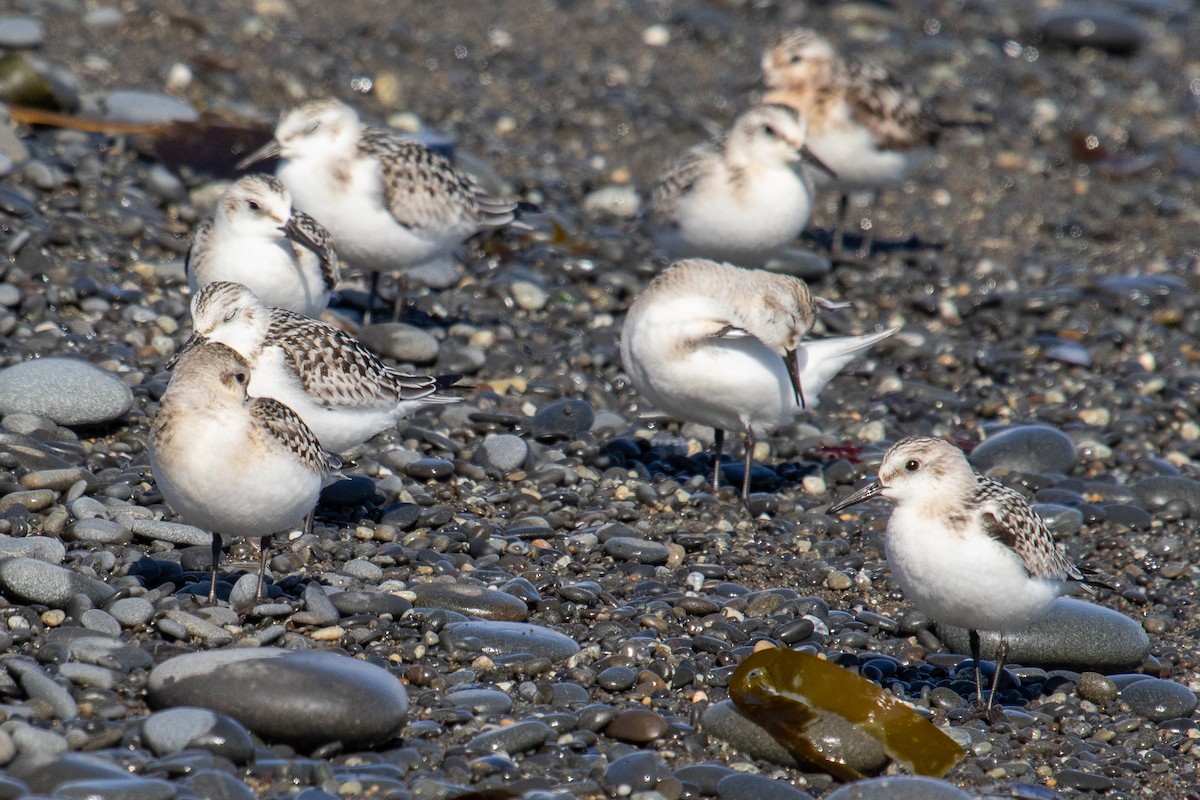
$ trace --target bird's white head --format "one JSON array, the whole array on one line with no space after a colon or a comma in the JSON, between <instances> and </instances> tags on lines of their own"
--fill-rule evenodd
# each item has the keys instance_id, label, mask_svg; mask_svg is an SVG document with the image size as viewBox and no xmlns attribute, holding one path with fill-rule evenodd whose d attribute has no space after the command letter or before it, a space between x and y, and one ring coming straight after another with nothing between
<instances>
[{"instance_id":1,"label":"bird's white head","mask_svg":"<svg viewBox=\"0 0 1200 800\"><path fill-rule=\"evenodd\" d=\"M969 490L978 480L965 455L960 449L946 440L931 437L915 436L900 440L886 453L879 470L878 477L882 495L897 502L922 502L941 496L968 496Z\"/></svg>"},{"instance_id":2,"label":"bird's white head","mask_svg":"<svg viewBox=\"0 0 1200 800\"><path fill-rule=\"evenodd\" d=\"M810 29L800 28L789 32L782 36L778 43L764 53L761 64L764 82L769 89L799 88L823 83L840 60L838 54L829 41Z\"/></svg>"},{"instance_id":3,"label":"bird's white head","mask_svg":"<svg viewBox=\"0 0 1200 800\"><path fill-rule=\"evenodd\" d=\"M265 341L270 322L270 311L249 288L241 284L227 281L219 281L204 286L192 300L193 335L185 347L197 345L193 340L220 342L231 347L252 363L256 361Z\"/></svg>"},{"instance_id":4,"label":"bird's white head","mask_svg":"<svg viewBox=\"0 0 1200 800\"><path fill-rule=\"evenodd\" d=\"M359 137L362 124L358 115L351 107L335 99L322 99L308 102L283 114L275 130L275 140L278 146L280 158L289 159L319 156L332 152L343 152L351 149Z\"/></svg>"},{"instance_id":5,"label":"bird's white head","mask_svg":"<svg viewBox=\"0 0 1200 800\"><path fill-rule=\"evenodd\" d=\"M235 350L221 343L204 342L181 353L174 365L163 403L190 398L192 403L203 397L199 402L214 403L240 403L246 401L251 370L247 362Z\"/></svg>"},{"instance_id":6,"label":"bird's white head","mask_svg":"<svg viewBox=\"0 0 1200 800\"><path fill-rule=\"evenodd\" d=\"M292 204L291 195L279 180L266 174L251 174L241 178L227 188L218 205L217 216L220 224L242 235L259 235L272 238L282 238L285 234L284 228L292 214Z\"/></svg>"},{"instance_id":7,"label":"bird's white head","mask_svg":"<svg viewBox=\"0 0 1200 800\"><path fill-rule=\"evenodd\" d=\"M789 107L778 105L762 105L749 110L736 119L728 137L727 151L735 160L765 165L776 164L790 164L800 160L807 136L807 125L801 114Z\"/></svg>"}]
</instances>

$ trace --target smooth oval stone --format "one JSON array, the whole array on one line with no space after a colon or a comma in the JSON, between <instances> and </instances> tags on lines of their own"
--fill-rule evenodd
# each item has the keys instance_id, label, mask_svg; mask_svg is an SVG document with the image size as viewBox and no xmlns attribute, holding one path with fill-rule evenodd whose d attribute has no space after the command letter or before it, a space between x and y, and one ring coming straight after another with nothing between
<instances>
[{"instance_id":1,"label":"smooth oval stone","mask_svg":"<svg viewBox=\"0 0 1200 800\"><path fill-rule=\"evenodd\" d=\"M476 715L506 714L513 707L513 699L509 694L495 689L479 688L471 688L452 692L446 695L446 701L457 707L466 708Z\"/></svg>"},{"instance_id":2,"label":"smooth oval stone","mask_svg":"<svg viewBox=\"0 0 1200 800\"><path fill-rule=\"evenodd\" d=\"M155 92L132 90L110 91L103 99L106 119L136 123L149 124L179 121L190 122L199 120L199 114L195 108L185 101Z\"/></svg>"},{"instance_id":3,"label":"smooth oval stone","mask_svg":"<svg viewBox=\"0 0 1200 800\"><path fill-rule=\"evenodd\" d=\"M1166 680L1153 678L1132 683L1120 691L1120 698L1130 706L1131 711L1156 722L1181 717L1189 717L1198 705L1196 693L1181 684Z\"/></svg>"},{"instance_id":4,"label":"smooth oval stone","mask_svg":"<svg viewBox=\"0 0 1200 800\"><path fill-rule=\"evenodd\" d=\"M1010 663L1042 667L1106 673L1128 671L1140 665L1149 651L1149 637L1140 625L1124 615L1111 609L1070 597L1060 597L1055 601L1047 615L1023 631L1008 636ZM958 653L969 653L968 631L951 626L937 625L938 634L949 648ZM982 656L993 659L1000 639L996 632L981 632Z\"/></svg>"},{"instance_id":5,"label":"smooth oval stone","mask_svg":"<svg viewBox=\"0 0 1200 800\"><path fill-rule=\"evenodd\" d=\"M376 353L401 361L422 364L431 363L437 359L439 348L439 341L426 331L404 323L389 322L365 326L360 332L359 339L367 347Z\"/></svg>"},{"instance_id":6,"label":"smooth oval stone","mask_svg":"<svg viewBox=\"0 0 1200 800\"><path fill-rule=\"evenodd\" d=\"M113 588L100 581L57 565L30 558L14 557L0 560L0 585L9 593L26 602L43 604L55 608L66 608L76 594L83 593L95 604L102 604L116 592Z\"/></svg>"},{"instance_id":7,"label":"smooth oval stone","mask_svg":"<svg viewBox=\"0 0 1200 800\"><path fill-rule=\"evenodd\" d=\"M474 737L468 744L469 748L487 751L501 751L509 754L513 754L535 749L548 740L554 733L552 728L539 720L527 720L485 732Z\"/></svg>"},{"instance_id":8,"label":"smooth oval stone","mask_svg":"<svg viewBox=\"0 0 1200 800\"><path fill-rule=\"evenodd\" d=\"M703 727L712 735L728 743L745 754L786 766L811 769L811 765L801 762L766 730L743 715L729 699L708 706L703 716ZM819 743L823 753L829 758L840 758L849 766L865 774L877 772L887 764L888 758L880 743L860 728L832 714L821 714L806 729L807 736L814 742Z\"/></svg>"},{"instance_id":9,"label":"smooth oval stone","mask_svg":"<svg viewBox=\"0 0 1200 800\"><path fill-rule=\"evenodd\" d=\"M604 772L604 785L610 790L610 796L622 797L652 789L667 772L665 766L655 753L644 751L627 754L612 761Z\"/></svg>"},{"instance_id":10,"label":"smooth oval stone","mask_svg":"<svg viewBox=\"0 0 1200 800\"><path fill-rule=\"evenodd\" d=\"M395 617L399 617L413 607L408 600L382 592L359 590L351 590L330 595L329 600L341 615L374 614L389 614Z\"/></svg>"},{"instance_id":11,"label":"smooth oval stone","mask_svg":"<svg viewBox=\"0 0 1200 800\"><path fill-rule=\"evenodd\" d=\"M420 480L440 480L452 476L456 470L453 462L445 459L431 458L421 458L409 464L405 470L409 477Z\"/></svg>"},{"instance_id":12,"label":"smooth oval stone","mask_svg":"<svg viewBox=\"0 0 1200 800\"><path fill-rule=\"evenodd\" d=\"M608 724L604 730L605 735L623 741L640 744L651 742L665 734L670 727L668 722L658 713L646 708L631 708L620 711Z\"/></svg>"},{"instance_id":13,"label":"smooth oval stone","mask_svg":"<svg viewBox=\"0 0 1200 800\"><path fill-rule=\"evenodd\" d=\"M95 755L78 753L65 753L55 758L39 757L34 766L13 769L17 777L23 780L34 793L48 794L60 785L77 781L98 781L129 778L129 773L110 760ZM28 752L28 748L21 747L22 754ZM14 740L18 736L14 732ZM63 747L67 746L64 740Z\"/></svg>"},{"instance_id":14,"label":"smooth oval stone","mask_svg":"<svg viewBox=\"0 0 1200 800\"><path fill-rule=\"evenodd\" d=\"M583 400L568 398L550 403L537 410L530 422L530 431L535 438L561 438L574 439L589 430L594 420L594 412L590 404Z\"/></svg>"},{"instance_id":15,"label":"smooth oval stone","mask_svg":"<svg viewBox=\"0 0 1200 800\"><path fill-rule=\"evenodd\" d=\"M132 407L133 397L130 387L118 377L87 362L72 358L48 357L26 361L0 371L0 414L22 412L44 416L61 425L87 425L109 422L123 417Z\"/></svg>"},{"instance_id":16,"label":"smooth oval stone","mask_svg":"<svg viewBox=\"0 0 1200 800\"><path fill-rule=\"evenodd\" d=\"M18 538L6 536L0 536L0 557L6 558L17 557L27 557L54 564L60 564L65 557L65 547L62 542L51 537L41 536L33 536Z\"/></svg>"},{"instance_id":17,"label":"smooth oval stone","mask_svg":"<svg viewBox=\"0 0 1200 800\"><path fill-rule=\"evenodd\" d=\"M1070 472L1077 457L1076 447L1070 437L1055 428L1039 425L1028 425L1009 428L984 440L971 453L969 459L974 468L985 473L997 468L1030 473L1057 472Z\"/></svg>"},{"instance_id":18,"label":"smooth oval stone","mask_svg":"<svg viewBox=\"0 0 1200 800\"><path fill-rule=\"evenodd\" d=\"M44 27L42 22L35 17L16 15L2 15L0 19L0 48L11 49L23 49L36 48L42 44L44 37Z\"/></svg>"},{"instance_id":19,"label":"smooth oval stone","mask_svg":"<svg viewBox=\"0 0 1200 800\"><path fill-rule=\"evenodd\" d=\"M1037 20L1034 27L1040 33L1047 44L1055 44L1073 48L1091 47L1119 55L1126 55L1135 52L1147 38L1147 29L1137 18L1120 10L1095 3L1073 3L1048 11Z\"/></svg>"},{"instance_id":20,"label":"smooth oval stone","mask_svg":"<svg viewBox=\"0 0 1200 800\"><path fill-rule=\"evenodd\" d=\"M1153 511L1162 507L1173 501L1183 502L1193 516L1200 512L1200 481L1180 476L1167 476L1161 475L1143 479L1130 487L1138 501L1144 508Z\"/></svg>"},{"instance_id":21,"label":"smooth oval stone","mask_svg":"<svg viewBox=\"0 0 1200 800\"><path fill-rule=\"evenodd\" d=\"M175 797L176 791L174 784L162 779L128 776L121 778L73 781L59 785L54 792L54 796L66 800L170 800Z\"/></svg>"},{"instance_id":22,"label":"smooth oval stone","mask_svg":"<svg viewBox=\"0 0 1200 800\"><path fill-rule=\"evenodd\" d=\"M826 796L825 800L971 800L972 796L947 781L921 776L898 775L882 777L855 782L842 787Z\"/></svg>"},{"instance_id":23,"label":"smooth oval stone","mask_svg":"<svg viewBox=\"0 0 1200 800\"><path fill-rule=\"evenodd\" d=\"M193 794L201 800L257 800L258 795L247 785L232 775L213 769L203 769L191 774L183 781L183 785Z\"/></svg>"},{"instance_id":24,"label":"smooth oval stone","mask_svg":"<svg viewBox=\"0 0 1200 800\"><path fill-rule=\"evenodd\" d=\"M763 775L747 774L735 774L724 778L717 784L717 797L721 800L814 800L811 795L796 788L786 781L774 779Z\"/></svg>"},{"instance_id":25,"label":"smooth oval stone","mask_svg":"<svg viewBox=\"0 0 1200 800\"><path fill-rule=\"evenodd\" d=\"M498 478L523 468L529 457L529 445L524 439L516 435L503 433L497 434L493 433L486 436L472 455L472 463L484 468L490 476Z\"/></svg>"},{"instance_id":26,"label":"smooth oval stone","mask_svg":"<svg viewBox=\"0 0 1200 800\"><path fill-rule=\"evenodd\" d=\"M211 533L190 525L159 520L137 518L130 521L131 531L136 535L180 545L207 547L211 545L212 537Z\"/></svg>"},{"instance_id":27,"label":"smooth oval stone","mask_svg":"<svg viewBox=\"0 0 1200 800\"><path fill-rule=\"evenodd\" d=\"M409 588L414 594L413 606L449 609L466 615L492 620L522 622L528 617L528 608L522 600L504 592L477 586L439 582L413 584Z\"/></svg>"},{"instance_id":28,"label":"smooth oval stone","mask_svg":"<svg viewBox=\"0 0 1200 800\"><path fill-rule=\"evenodd\" d=\"M389 671L369 663L327 652L264 648L210 651L177 656L156 666L149 675L148 691L151 704L158 708L193 706L228 714L267 741L280 741L303 749L338 741L347 747L367 746L388 740L403 726L409 701L404 687Z\"/></svg>"},{"instance_id":29,"label":"smooth oval stone","mask_svg":"<svg viewBox=\"0 0 1200 800\"><path fill-rule=\"evenodd\" d=\"M99 544L127 544L132 540L133 534L128 528L116 522L100 518L87 518L78 520L68 528L68 537L76 541L89 542Z\"/></svg>"},{"instance_id":30,"label":"smooth oval stone","mask_svg":"<svg viewBox=\"0 0 1200 800\"><path fill-rule=\"evenodd\" d=\"M468 639L477 642L482 652L490 656L500 656L521 653L527 653L547 658L553 662L561 661L579 652L581 646L572 639L560 633L541 626L518 622L486 622L466 621L447 624L443 631L443 639L452 643Z\"/></svg>"},{"instance_id":31,"label":"smooth oval stone","mask_svg":"<svg viewBox=\"0 0 1200 800\"><path fill-rule=\"evenodd\" d=\"M1109 677L1093 672L1083 672L1076 681L1076 692L1085 699L1097 704L1102 705L1115 699L1118 695L1117 685Z\"/></svg>"},{"instance_id":32,"label":"smooth oval stone","mask_svg":"<svg viewBox=\"0 0 1200 800\"><path fill-rule=\"evenodd\" d=\"M604 545L604 549L607 554L617 559L644 564L658 565L667 563L670 553L668 546L663 543L640 538L622 537L616 537L607 540Z\"/></svg>"}]
</instances>

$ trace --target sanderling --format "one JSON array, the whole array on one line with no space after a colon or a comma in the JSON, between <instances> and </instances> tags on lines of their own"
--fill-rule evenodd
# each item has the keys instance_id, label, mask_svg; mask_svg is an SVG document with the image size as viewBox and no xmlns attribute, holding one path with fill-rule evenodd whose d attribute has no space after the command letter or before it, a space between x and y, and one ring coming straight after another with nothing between
<instances>
[{"instance_id":1,"label":"sanderling","mask_svg":"<svg viewBox=\"0 0 1200 800\"><path fill-rule=\"evenodd\" d=\"M826 39L810 29L798 29L788 33L761 58L764 81L768 89L762 101L793 107L804 115L809 125L808 143L813 152L834 172L842 194L834 249L840 249L848 201L848 192L879 189L902 181L912 166L924 158L937 141L940 124L913 89L880 66L844 60ZM869 251L872 227L865 227L864 246Z\"/></svg>"},{"instance_id":2,"label":"sanderling","mask_svg":"<svg viewBox=\"0 0 1200 800\"><path fill-rule=\"evenodd\" d=\"M371 293L366 314L371 314L381 272L407 269L446 254L474 234L509 224L514 219L515 203L491 197L482 190L471 175L455 170L444 157L416 141L391 131L363 125L356 111L335 99L310 101L282 115L273 140L241 161L239 169L267 157L280 156L277 176L291 191L295 205L313 216L332 233L340 256L371 272Z\"/></svg>"},{"instance_id":3,"label":"sanderling","mask_svg":"<svg viewBox=\"0 0 1200 800\"><path fill-rule=\"evenodd\" d=\"M424 377L404 374L385 365L352 336L338 328L283 309L266 307L245 285L221 281L204 287L192 300L193 333L182 353L204 341L220 342L236 350L249 364L251 372L248 390L252 396L272 397L299 414L327 451L344 452L392 426L409 412L428 404L456 402L459 398L434 393L454 383L459 376Z\"/></svg>"},{"instance_id":4,"label":"sanderling","mask_svg":"<svg viewBox=\"0 0 1200 800\"><path fill-rule=\"evenodd\" d=\"M274 533L302 524L315 507L322 488L339 474L340 458L323 450L314 434L293 411L277 400L247 396L251 368L241 356L225 345L216 343L199 345L179 357L149 434L149 459L157 485L169 506L187 523L213 532L210 604L216 601L217 570L223 535L261 538L261 552L258 593L261 598L267 558L267 539Z\"/></svg>"},{"instance_id":5,"label":"sanderling","mask_svg":"<svg viewBox=\"0 0 1200 800\"><path fill-rule=\"evenodd\" d=\"M1000 635L995 674L984 711L990 711L1008 649L1006 636L1023 630L1046 614L1054 600L1075 584L1102 586L1101 582L1089 579L1058 550L1045 523L1020 494L974 471L962 451L945 440L916 436L899 440L883 457L877 480L827 510L832 514L879 495L897 503L886 528L885 549L891 572L908 598L923 612L937 622L967 629L975 665L977 703L983 705L979 631L995 631Z\"/></svg>"},{"instance_id":6,"label":"sanderling","mask_svg":"<svg viewBox=\"0 0 1200 800\"><path fill-rule=\"evenodd\" d=\"M738 116L728 134L694 147L665 170L650 193L647 210L647 226L659 246L674 258L697 257L755 267L793 241L807 223L812 207L812 186L803 170L796 170L797 162L807 154L805 119L791 107L764 104Z\"/></svg>"},{"instance_id":7,"label":"sanderling","mask_svg":"<svg viewBox=\"0 0 1200 800\"><path fill-rule=\"evenodd\" d=\"M745 469L741 495L748 496L754 439L791 421L799 411L814 407L824 386L856 355L895 332L895 328L867 335L804 340L815 324L818 302L802 279L698 259L677 262L658 275L630 307L621 332L622 365L635 386L649 402L673 417L715 428L714 493L719 485L721 454L726 429L745 433Z\"/></svg>"},{"instance_id":8,"label":"sanderling","mask_svg":"<svg viewBox=\"0 0 1200 800\"><path fill-rule=\"evenodd\" d=\"M193 294L206 285L218 281L235 281L248 285L265 303L317 318L328 307L329 295L339 279L339 265L330 234L311 217L293 208L291 195L279 180L269 175L253 174L241 178L229 186L217 204L214 216L196 228L185 265Z\"/></svg>"}]
</instances>

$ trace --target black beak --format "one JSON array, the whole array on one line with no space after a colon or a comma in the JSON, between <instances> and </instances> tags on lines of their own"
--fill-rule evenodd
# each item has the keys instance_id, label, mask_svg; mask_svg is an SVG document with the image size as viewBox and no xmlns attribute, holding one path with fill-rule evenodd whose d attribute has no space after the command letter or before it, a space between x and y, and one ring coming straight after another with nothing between
<instances>
[{"instance_id":1,"label":"black beak","mask_svg":"<svg viewBox=\"0 0 1200 800\"><path fill-rule=\"evenodd\" d=\"M184 354L198 346L205 343L206 339L197 333L193 332L178 351L169 359L165 366L168 371L173 370L178 361Z\"/></svg>"},{"instance_id":2,"label":"black beak","mask_svg":"<svg viewBox=\"0 0 1200 800\"><path fill-rule=\"evenodd\" d=\"M847 498L840 502L832 505L828 508L826 513L831 514L835 514L849 507L863 502L880 495L883 489L882 485L876 480L851 495Z\"/></svg>"},{"instance_id":3,"label":"black beak","mask_svg":"<svg viewBox=\"0 0 1200 800\"><path fill-rule=\"evenodd\" d=\"M236 164L236 169L240 171L245 169L251 165L270 158L278 157L280 154L280 147L278 142L274 138L261 147L251 153Z\"/></svg>"},{"instance_id":4,"label":"black beak","mask_svg":"<svg viewBox=\"0 0 1200 800\"><path fill-rule=\"evenodd\" d=\"M325 248L320 244L316 242L299 222L295 213L292 213L289 217L286 223L282 226L281 230L292 240L301 244L314 253L319 255L323 253Z\"/></svg>"},{"instance_id":5,"label":"black beak","mask_svg":"<svg viewBox=\"0 0 1200 800\"><path fill-rule=\"evenodd\" d=\"M794 395L797 405L802 409L806 409L806 403L803 392L801 381L799 358L799 348L787 351L785 358L785 362L794 391Z\"/></svg>"},{"instance_id":6,"label":"black beak","mask_svg":"<svg viewBox=\"0 0 1200 800\"><path fill-rule=\"evenodd\" d=\"M806 144L800 148L801 160L809 163L825 173L831 178L836 180L838 176L835 171L826 164L810 150Z\"/></svg>"}]
</instances>

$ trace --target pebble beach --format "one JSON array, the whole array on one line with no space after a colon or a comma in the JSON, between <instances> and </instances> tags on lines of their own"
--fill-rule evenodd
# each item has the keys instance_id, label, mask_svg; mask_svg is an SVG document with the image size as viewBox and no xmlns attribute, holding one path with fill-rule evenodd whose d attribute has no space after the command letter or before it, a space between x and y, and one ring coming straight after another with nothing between
<instances>
[{"instance_id":1,"label":"pebble beach","mask_svg":"<svg viewBox=\"0 0 1200 800\"><path fill-rule=\"evenodd\" d=\"M568 798L816 800L1182 798L1196 796L1198 581L1200 506L1200 198L1199 13L1185 0L1048 3L529 2L410 4L371 2L15 3L0 12L0 515L0 797L134 800ZM404 372L461 375L460 402L425 408L346 455L345 479L324 490L312 533L278 533L270 545L268 598L255 599L258 552L246 541L226 548L221 605L206 605L211 533L176 521L153 481L145 446L173 356L191 332L183 253L230 179L170 150L175 141L130 126L232 119L267 136L281 110L321 95L343 98L367 118L437 143L491 190L520 200L527 229L470 241L455 260L422 271L401 321L362 327L360 340ZM833 379L819 405L757 445L748 504L741 504L741 451L728 452L724 486L710 491L712 430L671 420L640 398L620 366L619 334L626 309L666 263L636 226L639 202L667 160L721 131L754 101L761 51L778 31L803 24L905 76L951 125L930 161L867 208L877 247L869 256L829 253L837 196L819 193L810 229L769 267L805 278L816 294L848 305L820 312L821 336L901 328ZM938 626L911 606L890 577L881 541L890 508L873 504L830 516L826 508L872 477L890 443L912 434L946 437L969 451L972 466L1028 496L1070 558L1113 578L1097 597L1066 597L1013 644L993 721L973 713L967 631ZM901 696L965 750L942 778L911 776L852 725L811 731L868 780L846 784L802 761L735 710L728 687L740 662L770 645L817 654ZM76 126L22 124L7 91L26 72L45 82ZM353 327L366 297L364 277L349 262L332 311Z\"/></svg>"}]
</instances>

